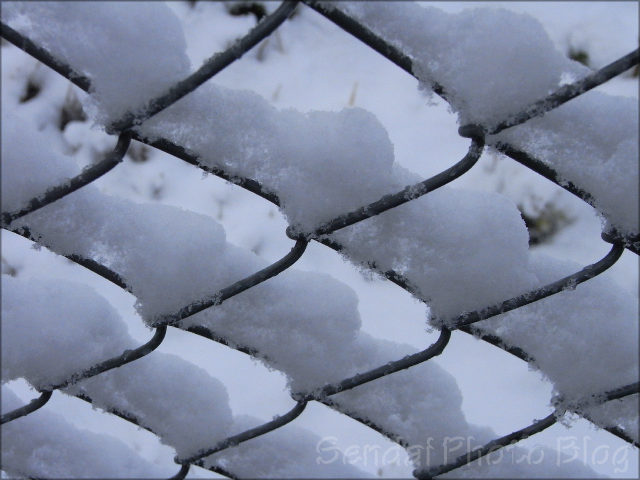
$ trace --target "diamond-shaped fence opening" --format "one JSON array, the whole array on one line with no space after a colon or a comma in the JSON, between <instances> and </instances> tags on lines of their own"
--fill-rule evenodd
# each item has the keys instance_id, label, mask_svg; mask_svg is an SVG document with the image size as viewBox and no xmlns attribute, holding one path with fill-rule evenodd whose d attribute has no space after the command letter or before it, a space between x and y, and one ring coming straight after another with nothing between
<instances>
[{"instance_id":1,"label":"diamond-shaped fence opening","mask_svg":"<svg viewBox=\"0 0 640 480\"><path fill-rule=\"evenodd\" d=\"M376 431L408 451L418 479L459 472L472 476L551 476L589 474L544 448L527 449L516 444L575 414L638 448L637 314L613 283L599 276L628 251L638 255L637 101L587 92L639 64L637 50L594 72L555 52L531 18L492 9L454 15L411 4L284 2L270 14L255 3L232 4L229 12L254 14L257 24L246 35L190 73L180 28L165 7L157 4L3 3L2 37L90 94L85 105L91 118L118 142L107 156L79 172L71 161L30 137L29 127L3 107L3 185L2 227L76 263L136 296L138 314L154 332L148 343L136 346L114 309L90 288L73 282L3 278L3 382L24 378L41 396L25 406L3 389L2 471L15 476L157 476L165 474L116 443L73 433L73 428L39 410L59 390L155 434L175 450L180 479L196 466L231 478L301 475L295 464L312 454L310 476L363 475L352 464L330 460L337 449L319 444L292 426L311 401L320 403ZM460 119L459 135L468 140L468 152L444 171L424 180L394 164L392 144L373 115L360 109L326 112L275 111L262 97L207 82L254 47L263 56L266 39L277 43L278 28L301 8L311 8L415 78L423 88L446 100ZM153 147L243 188L280 208L290 224L285 233L294 243L290 252L271 265L226 242L223 229L206 217L161 205L136 204L105 195L91 184L117 167L128 153L137 163L146 161L142 145ZM529 256L525 225L517 209L501 196L455 190L446 186L472 169L486 149L503 154L593 206L605 220L602 239L612 245L603 259L582 268ZM554 384L553 413L501 438L463 420L454 385L431 359L441 354L457 331L469 334L538 368ZM332 279L291 269L313 240L335 250L357 266L387 279L430 307L429 325L440 333L436 341L419 353L360 332L354 296ZM185 360L155 351L171 326L247 354L285 374L295 407L265 424L231 414L223 384ZM87 116L69 92L60 125ZM35 71L23 103L43 89ZM500 462L505 451L519 461Z\"/></svg>"}]
</instances>

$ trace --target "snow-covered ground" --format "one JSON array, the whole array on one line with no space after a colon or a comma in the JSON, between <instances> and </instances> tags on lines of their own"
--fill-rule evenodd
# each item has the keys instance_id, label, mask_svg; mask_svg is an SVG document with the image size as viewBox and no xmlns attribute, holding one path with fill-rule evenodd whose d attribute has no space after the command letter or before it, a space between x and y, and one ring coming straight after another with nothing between
<instances>
[{"instance_id":1,"label":"snow-covered ground","mask_svg":"<svg viewBox=\"0 0 640 480\"><path fill-rule=\"evenodd\" d=\"M465 155L469 141L458 136L456 117L437 96L427 100L418 88L418 81L307 7L301 6L297 15L279 28L276 34L211 80L218 85L254 91L279 109L338 111L355 105L373 113L389 133L397 162L425 179L449 167ZM223 225L229 243L251 250L269 263L280 259L293 245L284 233L288 223L272 204L161 152L146 149L147 160L140 162L126 156L124 163L94 183L104 193L143 203L162 203L210 216ZM455 377L463 397L462 409L469 423L489 426L499 435L510 433L548 415L552 385L521 361L498 349L458 332L436 362ZM549 256L586 265L602 258L610 247L600 239L601 223L593 208L513 161L486 153L469 173L454 182L452 188L503 193L530 212L550 201L568 220L554 237L533 249ZM432 2L435 6L452 13L479 6L497 6L537 17L559 50L581 49L589 53L591 67L598 69L638 47L638 4L634 2ZM326 273L349 285L357 293L362 330L376 337L425 349L437 336L426 331L426 308L401 289L387 281L364 274L333 251L313 241L295 269ZM291 409L293 402L285 389L286 379L278 370L271 371L242 353L176 329L170 329L158 352L172 353L203 368L226 386L234 415L248 414L266 421ZM39 96L18 105L20 116L37 119L52 148L72 154L81 168L115 146L115 138L91 127L91 121L69 123L62 134L52 123L53 113L68 96L68 83L13 46L2 44L2 98L20 96L31 74L44 86ZM3 273L11 271L19 278L63 278L87 283L117 308L135 341L146 342L151 335L134 309L135 297L69 261L2 230ZM621 440L581 419L564 426L559 424L521 443L530 447L541 444L562 450L602 474L616 478L638 478L638 451ZM336 446L361 456L354 466L377 476L410 477L412 468L401 460L399 465L387 465L361 457L365 446L380 445L380 452L391 451L395 444L345 416L314 402L294 423L324 438L334 437ZM184 26L189 56L194 67L255 25L253 16L230 17L222 3L198 2L193 8L186 2L169 3ZM83 402L55 392L45 409L59 413L79 428L114 435L151 462L175 471L174 450L161 444L156 437L116 417L94 410ZM638 301L638 257L627 251L606 274ZM638 79L628 72L597 89L612 95L638 98ZM7 384L25 402L36 395L23 380ZM189 478L217 476L202 469L192 468ZM87 95L74 88L81 101ZM278 4L267 4L272 12Z\"/></svg>"}]
</instances>

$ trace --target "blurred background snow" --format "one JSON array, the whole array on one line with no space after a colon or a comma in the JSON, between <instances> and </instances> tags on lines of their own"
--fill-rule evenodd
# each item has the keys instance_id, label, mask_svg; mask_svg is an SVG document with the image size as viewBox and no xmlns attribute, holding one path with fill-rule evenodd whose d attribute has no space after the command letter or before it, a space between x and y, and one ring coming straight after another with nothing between
<instances>
[{"instance_id":1,"label":"blurred background snow","mask_svg":"<svg viewBox=\"0 0 640 480\"><path fill-rule=\"evenodd\" d=\"M427 178L457 162L466 152L469 141L458 137L456 120L442 100L427 101L417 88L416 80L307 7L300 6L296 14L268 39L211 80L232 88L253 90L279 108L338 111L354 105L375 113L390 134L398 163ZM210 216L223 224L229 242L251 250L270 262L280 259L293 245L284 233L287 226L276 206L168 155L134 142L123 164L96 182L103 192L140 202L166 203ZM600 239L600 221L591 207L511 160L486 153L469 173L452 183L454 188L496 191L511 197L534 226L531 248L557 258L589 264L605 255L610 247ZM456 377L464 398L463 409L469 422L490 426L500 435L507 434L549 414L550 385L538 373L529 371L527 365L502 351L458 333L437 362ZM2 44L2 96L20 96L20 115L36 119L50 140L50 146L74 157L82 168L114 147L116 139L91 128L79 104L85 94L4 40ZM559 50L596 70L638 47L638 2L425 2L451 12L482 6L500 7L531 14L542 23ZM365 276L332 251L313 241L295 269L325 272L350 285L359 295L363 329L375 336L425 349L436 336L426 332L426 308L390 282ZM247 414L267 420L290 409L294 403L285 391L285 378L278 372L270 371L243 354L185 332L171 328L159 351L174 353L204 368L227 386L234 415ZM2 231L2 272L19 277L47 277L79 280L92 286L118 309L136 341L147 341L151 336L133 309L135 298L105 280L43 249L37 251L24 238ZM173 2L169 4L183 23L193 68L228 45L257 23L254 15L230 16L229 7L235 2ZM530 447L539 443L558 449L574 437L582 460L599 473L618 478L638 478L638 450L627 449L626 461L615 465L612 454L626 443L580 419L567 428L558 424L524 442ZM65 395L55 394L46 407L63 415L78 427L115 435L144 457L160 465L173 465L174 452L147 432ZM380 445L383 452L394 445L362 425L314 402L295 423L323 437L332 435L343 450L351 446ZM638 258L626 251L619 262L607 272L622 287L638 297ZM638 97L638 77L628 72L598 88L608 94ZM355 464L360 468L379 476L411 476L411 467L377 464L372 461ZM36 394L20 381L8 385L26 402ZM591 457L597 446L608 445L609 457ZM189 477L216 477L212 473L194 467ZM277 3L261 2L269 13L277 8Z\"/></svg>"}]
</instances>

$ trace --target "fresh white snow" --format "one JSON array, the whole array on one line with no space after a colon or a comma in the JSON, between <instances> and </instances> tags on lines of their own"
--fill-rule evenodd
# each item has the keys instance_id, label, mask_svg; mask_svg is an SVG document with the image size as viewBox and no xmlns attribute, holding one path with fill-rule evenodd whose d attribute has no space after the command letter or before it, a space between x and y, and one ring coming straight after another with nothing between
<instances>
[{"instance_id":1,"label":"fresh white snow","mask_svg":"<svg viewBox=\"0 0 640 480\"><path fill-rule=\"evenodd\" d=\"M456 136L458 124L492 125L556 89L566 78L580 78L591 71L558 51L559 25L505 8L477 8L456 12L409 3L336 3L414 58L419 83L304 6L268 41L191 94L137 128L143 137L164 137L183 146L204 164L259 181L281 199L281 217L274 206L152 149L132 151L116 169L93 184L12 224L27 227L46 249L3 231L3 271L3 275L2 348L3 413L24 401L36 397L16 380L41 389L148 340L146 324L210 295L282 257L293 244L284 234L287 223L307 233L334 218L445 169L463 157L470 141ZM522 173L486 150L478 165L453 185L331 235L345 246L344 257L314 243L294 268L217 306L184 320L180 326L202 325L233 346L257 349L259 363L198 337L169 329L166 342L150 356L65 389L64 394L84 393L95 399L94 408L126 411L158 435L158 445L145 440L142 454L104 435L111 419L91 434L53 416L52 409L72 418L75 399L60 394L40 411L3 426L3 468L8 475L59 476L170 476L178 470L165 446L184 457L292 408L288 392L307 392L426 348L437 336L423 332L462 313L480 309L573 273L607 252L594 211L534 174ZM334 410L369 419L416 448L401 453L416 465L437 464L549 414L552 395L562 395L566 405L579 405L600 426L625 426L637 440L637 397L594 407L588 396L638 380L637 257L627 251L610 274L479 325L536 358L528 365L457 331L442 357L337 395L333 410L308 409L291 425L214 456L216 463L241 476L400 476L412 473L409 460L397 466L342 455L374 444L396 453L391 443L344 416L338 417L336 443L326 442L326 423ZM152 3L4 2L2 19L93 80L90 95L77 91L90 120L70 122L62 133L56 127L69 84L12 46L3 46L2 211L15 210L110 151L115 142L99 130L160 94L253 25L248 17L229 17L222 3ZM574 100L547 115L487 139L507 141L536 154L568 180L592 194L598 214L624 234L638 234L638 98L614 96L638 80L625 75L607 87ZM549 429L542 451L528 440L504 454L528 460L483 462L452 472L449 476L634 476L638 462L621 454L624 442L603 431L586 430L574 421L574 431ZM576 216L539 254L529 247L526 227L518 210L537 204L536 194ZM130 296L47 252L91 257L119 273L129 288ZM560 441L580 429L613 453L602 462L584 446L584 461L574 461ZM365 271L374 263L377 270L403 273L427 307L412 304L409 294ZM451 109L428 92L433 81L446 86ZM28 77L43 89L30 101L20 102ZM617 6L624 36L639 35L626 21L629 5ZM321 462L321 445L337 444L338 461ZM468 441L454 455L447 442L455 436ZM518 399L509 410L494 399ZM190 478L211 473L194 467ZM470 372L480 365L485 379Z\"/></svg>"}]
</instances>

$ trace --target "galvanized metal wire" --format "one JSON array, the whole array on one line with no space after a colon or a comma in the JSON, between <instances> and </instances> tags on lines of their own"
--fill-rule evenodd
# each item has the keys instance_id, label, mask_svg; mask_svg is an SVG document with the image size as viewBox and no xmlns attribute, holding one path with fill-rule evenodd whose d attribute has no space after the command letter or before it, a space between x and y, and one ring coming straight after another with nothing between
<instances>
[{"instance_id":1,"label":"galvanized metal wire","mask_svg":"<svg viewBox=\"0 0 640 480\"><path fill-rule=\"evenodd\" d=\"M153 352L162 343L168 326L185 330L252 356L265 356L253 347L230 344L214 332L201 326L181 327L180 321L264 282L291 267L302 257L309 242L314 240L338 252L344 247L325 236L425 195L463 175L476 163L484 148L485 137L548 112L638 64L637 50L583 79L560 88L555 92L490 128L467 125L460 128L459 134L472 140L467 156L451 167L431 178L331 220L311 233L287 229L286 236L297 241L290 253L270 266L173 313L154 320L155 334L148 343L76 374L61 383L41 392L41 396L23 407L1 416L3 424L34 412L45 404L56 390L134 361ZM291 411L269 422L221 441L188 458L174 458L181 467L173 478L185 478L192 466L205 468L231 478L238 478L235 474L220 466L206 466L203 458L270 432L293 421L302 414L308 402L315 401L332 406L331 396L427 361L446 350L452 330L461 330L526 361L533 361L533 357L520 348L505 346L499 337L481 332L472 324L554 295L570 286L587 281L609 268L619 259L625 248L638 254L639 238L625 238L612 231L602 235L604 240L613 244L610 252L601 260L567 277L496 305L488 305L483 309L462 315L442 328L438 340L425 350L329 385L320 386L313 392L296 392L291 395L297 403ZM162 138L147 140L130 130L196 89L270 35L292 14L298 3L285 1L275 12L261 20L255 28L225 51L214 55L195 73L171 87L167 93L149 101L145 108L130 112L107 128L108 132L119 136L118 144L108 157L67 182L41 194L16 211L2 213L2 228L36 241L28 228L11 226L14 220L56 201L106 174L121 162L132 140L149 145L239 186L278 206L281 202L277 195L255 179L243 178L222 169L205 166L183 146ZM319 1L303 2L408 73L413 76L413 62L410 57L340 10L328 8ZM421 479L431 478L461 467L490 453L541 431L554 424L564 412L557 411L543 419L461 456L450 463L414 471L414 477ZM3 23L1 36L86 91L91 89L91 79L76 72L41 46ZM535 157L535 152L524 152L506 143L497 143L498 150L591 205L592 195L569 182L561 182L559 173ZM131 289L118 273L92 259L71 254L66 257L125 290ZM603 393L594 393L593 398L601 403L639 394L638 382ZM370 268L418 298L421 294L398 272L381 270L372 262ZM402 446L408 446L399 435L355 414L346 414ZM111 414L147 430L135 416L125 411L109 410ZM628 442L638 446L628 433L618 427L610 427L608 431ZM434 85L432 90L446 100L446 85ZM78 399L91 403L92 399L84 394L77 394Z\"/></svg>"}]
</instances>

